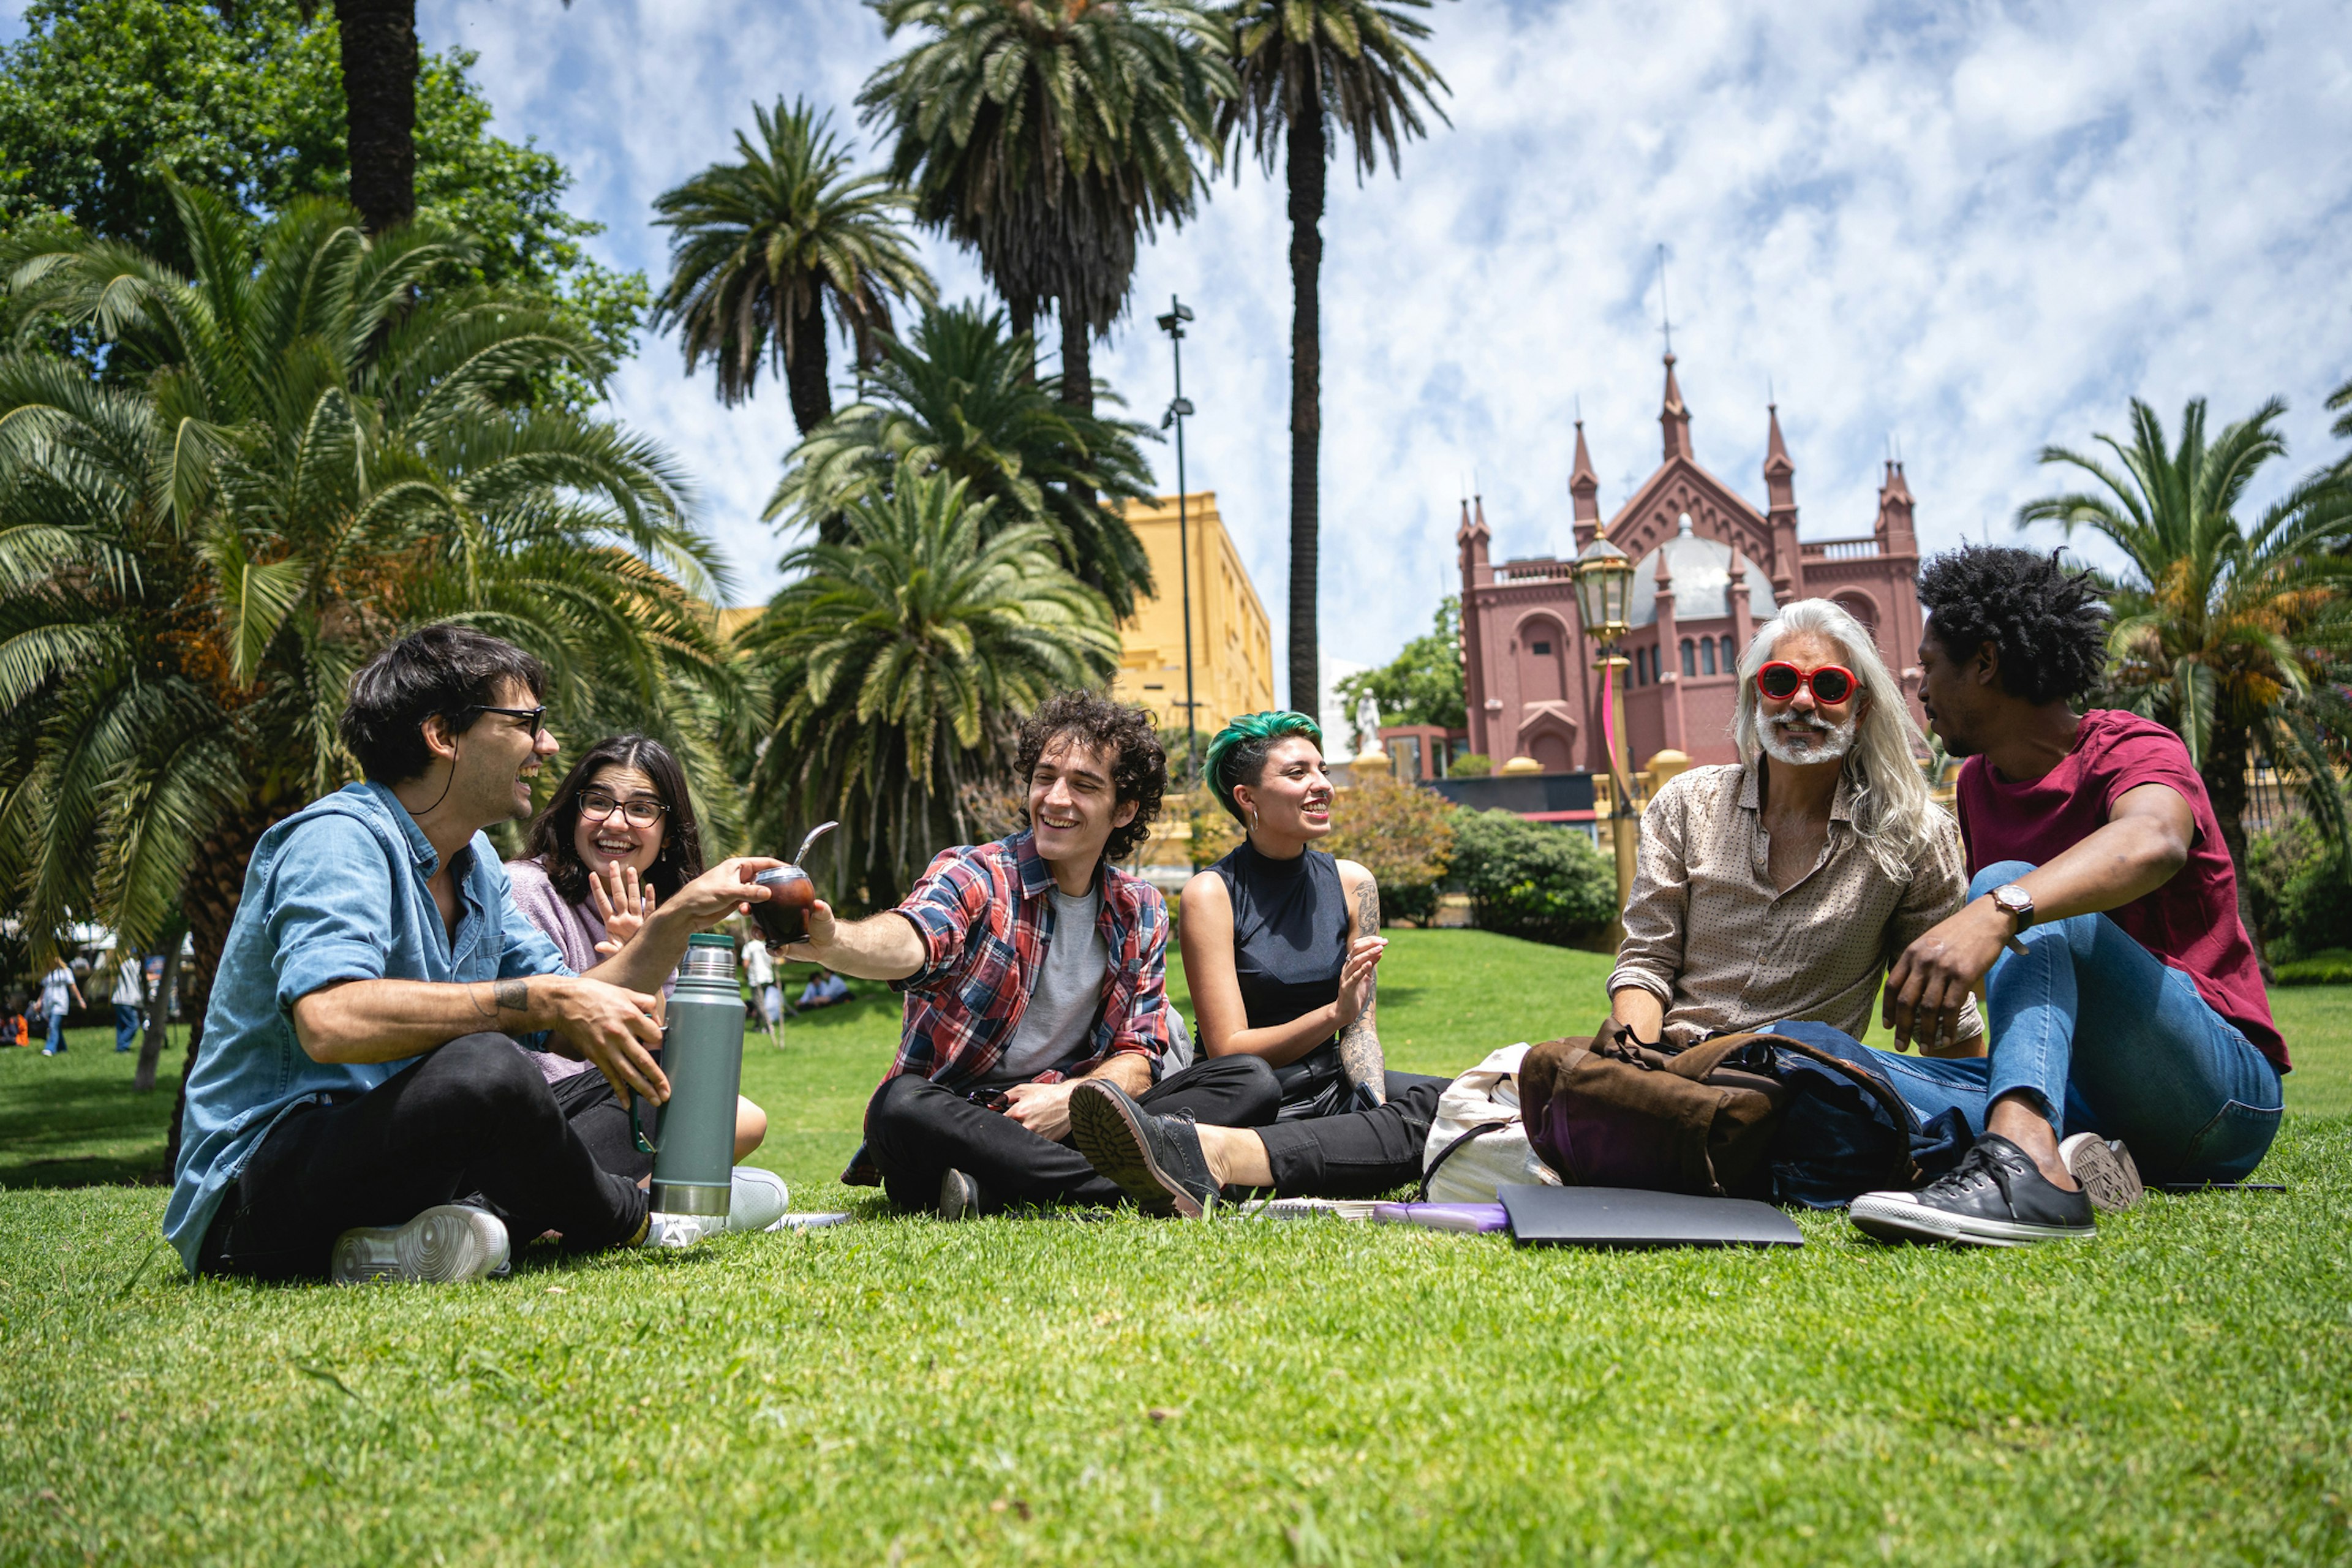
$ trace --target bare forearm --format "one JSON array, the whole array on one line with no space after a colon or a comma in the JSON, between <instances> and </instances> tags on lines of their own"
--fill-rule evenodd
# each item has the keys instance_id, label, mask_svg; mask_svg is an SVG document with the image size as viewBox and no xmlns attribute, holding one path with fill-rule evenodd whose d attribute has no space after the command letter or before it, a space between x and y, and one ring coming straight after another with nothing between
<instances>
[{"instance_id":1,"label":"bare forearm","mask_svg":"<svg viewBox=\"0 0 2352 1568\"><path fill-rule=\"evenodd\" d=\"M1100 1079L1112 1083L1130 1095L1139 1095L1151 1087L1151 1059L1142 1052L1120 1050L1078 1077Z\"/></svg>"},{"instance_id":2,"label":"bare forearm","mask_svg":"<svg viewBox=\"0 0 2352 1568\"><path fill-rule=\"evenodd\" d=\"M520 1033L550 1028L556 1020L549 1005L551 976L456 984L390 979L352 981L322 989L299 999L292 1011L297 1036L305 1052L317 1061L357 1064L396 1060L425 1052L463 1035L486 1031Z\"/></svg>"},{"instance_id":3,"label":"bare forearm","mask_svg":"<svg viewBox=\"0 0 2352 1568\"><path fill-rule=\"evenodd\" d=\"M836 924L832 941L820 946L814 942L794 945L794 957L804 952L835 973L867 979L891 981L905 979L921 968L929 954L911 921L892 910L859 921Z\"/></svg>"},{"instance_id":4,"label":"bare forearm","mask_svg":"<svg viewBox=\"0 0 2352 1568\"><path fill-rule=\"evenodd\" d=\"M1660 1040L1663 1032L1664 1005L1654 993L1637 986L1628 986L1612 992L1612 1017L1617 1023L1631 1028L1639 1039L1652 1044Z\"/></svg>"},{"instance_id":5,"label":"bare forearm","mask_svg":"<svg viewBox=\"0 0 2352 1568\"><path fill-rule=\"evenodd\" d=\"M1289 1065L1332 1037L1339 1029L1338 1005L1333 1002L1283 1024L1234 1031L1221 1042L1206 1041L1206 1054L1211 1058L1247 1054L1259 1056L1275 1067Z\"/></svg>"},{"instance_id":6,"label":"bare forearm","mask_svg":"<svg viewBox=\"0 0 2352 1568\"><path fill-rule=\"evenodd\" d=\"M2113 820L2021 879L2019 883L2034 900L2036 922L2118 908L2164 886L2185 864L2186 846L2162 825L2141 819Z\"/></svg>"}]
</instances>

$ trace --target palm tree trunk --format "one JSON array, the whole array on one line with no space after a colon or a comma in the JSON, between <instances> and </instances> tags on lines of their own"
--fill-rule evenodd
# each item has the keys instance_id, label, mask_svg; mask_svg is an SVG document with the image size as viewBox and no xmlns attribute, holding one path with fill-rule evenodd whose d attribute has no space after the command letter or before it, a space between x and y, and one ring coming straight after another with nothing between
<instances>
[{"instance_id":1,"label":"palm tree trunk","mask_svg":"<svg viewBox=\"0 0 2352 1568\"><path fill-rule=\"evenodd\" d=\"M415 0L335 0L346 108L351 195L372 235L413 218L415 211L415 99L418 56L414 23Z\"/></svg>"},{"instance_id":2,"label":"palm tree trunk","mask_svg":"<svg viewBox=\"0 0 2352 1568\"><path fill-rule=\"evenodd\" d=\"M798 431L804 437L832 414L827 347L821 300L812 289L809 308L792 321L785 365L789 397Z\"/></svg>"},{"instance_id":3,"label":"palm tree trunk","mask_svg":"<svg viewBox=\"0 0 2352 1568\"><path fill-rule=\"evenodd\" d=\"M134 1066L134 1092L146 1093L154 1088L161 1055L168 1040L171 1004L178 978L184 923L175 919L167 925L164 934L164 961L157 988L147 1000L148 1016L141 1049Z\"/></svg>"},{"instance_id":4,"label":"palm tree trunk","mask_svg":"<svg viewBox=\"0 0 2352 1568\"><path fill-rule=\"evenodd\" d=\"M1288 665L1289 701L1294 710L1314 712L1319 700L1318 595L1319 513L1318 489L1319 443L1319 268L1322 247L1318 226L1324 209L1326 180L1323 110L1315 83L1303 87L1288 127L1287 157L1288 210L1292 229L1290 261L1294 282L1293 367L1291 411L1291 543Z\"/></svg>"},{"instance_id":5,"label":"palm tree trunk","mask_svg":"<svg viewBox=\"0 0 2352 1568\"><path fill-rule=\"evenodd\" d=\"M1094 405L1091 368L1091 332L1083 310L1066 297L1061 302L1059 310L1062 343L1062 402L1091 415ZM1070 493L1083 504L1091 507L1097 500L1094 489L1072 484Z\"/></svg>"},{"instance_id":6,"label":"palm tree trunk","mask_svg":"<svg viewBox=\"0 0 2352 1568\"><path fill-rule=\"evenodd\" d=\"M2266 982L2276 976L2266 956L2252 905L2247 838L2242 821L2248 800L2246 775L2249 754L2248 736L2242 728L2216 723L2200 773L2233 868L2238 910Z\"/></svg>"},{"instance_id":7,"label":"palm tree trunk","mask_svg":"<svg viewBox=\"0 0 2352 1568\"><path fill-rule=\"evenodd\" d=\"M1006 301L1009 328L1015 337L1029 336L1032 340L1032 346L1023 381L1034 382L1034 338L1035 321L1034 302L1008 296Z\"/></svg>"}]
</instances>

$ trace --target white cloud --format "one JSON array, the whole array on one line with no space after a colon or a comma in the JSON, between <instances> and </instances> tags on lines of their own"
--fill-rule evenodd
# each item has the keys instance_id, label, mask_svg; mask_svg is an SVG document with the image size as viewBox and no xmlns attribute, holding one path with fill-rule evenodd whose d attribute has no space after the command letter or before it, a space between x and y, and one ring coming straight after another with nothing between
<instances>
[{"instance_id":1,"label":"white cloud","mask_svg":"<svg viewBox=\"0 0 2352 1568\"><path fill-rule=\"evenodd\" d=\"M1422 629L1452 574L1455 496L1475 473L1502 554L1566 547L1570 418L1580 395L1608 508L1658 460L1655 244L1668 246L1676 346L1700 460L1759 499L1767 382L1777 389L1809 537L1863 531L1874 514L1878 458L1899 440L1929 545L2007 528L2018 501L2055 487L2034 453L2123 427L2126 397L2144 395L2173 424L2186 397L2207 395L2222 419L2284 394L2297 471L2332 449L2321 399L2352 372L2352 304L2340 281L2352 237L2352 31L2343 0L2285 0L2255 12L2171 0L1947 5L1830 0L1812 5L1466 0L1429 13L1454 121L1361 186L1336 167L1324 233L1323 643L1337 658L1379 659ZM425 0L418 23L425 46L474 47L501 134L535 136L577 172L576 206L611 226L599 254L660 277L665 245L647 219L656 193L728 152L753 101L806 93L855 133L854 91L890 51L872 14L848 1ZM1283 191L1254 166L1221 183L1202 221L1149 249L1137 274L1136 312L1095 363L1152 420L1169 395L1167 351L1150 321L1173 289L1200 312L1186 354L1191 482L1213 489L1277 623L1286 605L1289 291ZM709 518L753 591L771 587L779 543L756 520L793 432L781 386L730 412L681 375L674 342L651 340L618 385L621 414L672 444L701 480ZM926 252L950 297L978 289L969 261L935 245Z\"/></svg>"}]
</instances>

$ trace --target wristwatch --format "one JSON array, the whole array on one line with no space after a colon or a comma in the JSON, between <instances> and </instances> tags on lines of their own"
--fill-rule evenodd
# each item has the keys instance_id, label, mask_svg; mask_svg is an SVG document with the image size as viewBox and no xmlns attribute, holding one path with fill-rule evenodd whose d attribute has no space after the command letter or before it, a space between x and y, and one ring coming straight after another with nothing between
<instances>
[{"instance_id":1,"label":"wristwatch","mask_svg":"<svg viewBox=\"0 0 2352 1568\"><path fill-rule=\"evenodd\" d=\"M1990 895L1998 908L2011 917L2014 922L2016 934L2006 940L2005 945L2021 956L2025 951L2020 936L2034 923L2036 911L2032 896L2017 884L2008 884L1993 889Z\"/></svg>"}]
</instances>

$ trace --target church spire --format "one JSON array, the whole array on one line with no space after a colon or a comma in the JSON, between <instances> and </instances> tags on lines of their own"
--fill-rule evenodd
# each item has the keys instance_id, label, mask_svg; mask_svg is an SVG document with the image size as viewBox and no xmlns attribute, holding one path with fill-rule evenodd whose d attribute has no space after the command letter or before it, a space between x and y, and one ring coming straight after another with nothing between
<instances>
[{"instance_id":1,"label":"church spire","mask_svg":"<svg viewBox=\"0 0 2352 1568\"><path fill-rule=\"evenodd\" d=\"M1693 452L1689 430L1691 416L1680 392L1675 371L1676 357L1669 351L1664 356L1665 374L1663 405L1660 418L1663 433L1663 460L1670 462L1677 457L1692 458Z\"/></svg>"}]
</instances>

